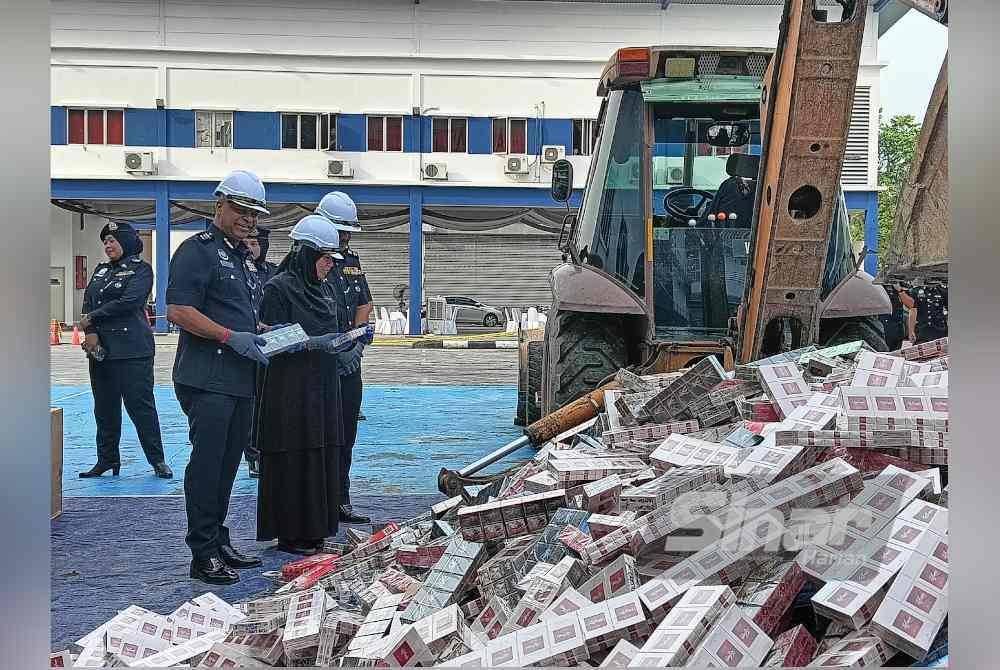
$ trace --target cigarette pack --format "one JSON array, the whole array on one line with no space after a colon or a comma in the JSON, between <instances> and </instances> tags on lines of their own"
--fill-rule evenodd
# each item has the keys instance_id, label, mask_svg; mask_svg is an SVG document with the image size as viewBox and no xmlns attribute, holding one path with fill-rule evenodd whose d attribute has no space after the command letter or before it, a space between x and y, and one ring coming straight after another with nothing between
<instances>
[{"instance_id":1,"label":"cigarette pack","mask_svg":"<svg viewBox=\"0 0 1000 670\"><path fill-rule=\"evenodd\" d=\"M405 625L395 632L390 632L389 639L383 648L383 660L389 668L398 668L428 665L434 661L434 655L427 646L414 625Z\"/></svg>"},{"instance_id":2,"label":"cigarette pack","mask_svg":"<svg viewBox=\"0 0 1000 670\"><path fill-rule=\"evenodd\" d=\"M576 612L546 620L546 639L551 656L546 660L548 665L574 665L589 658L589 653L579 613Z\"/></svg>"},{"instance_id":3,"label":"cigarette pack","mask_svg":"<svg viewBox=\"0 0 1000 670\"><path fill-rule=\"evenodd\" d=\"M294 594L289 603L283 637L283 644L286 654L291 650L296 651L318 646L320 629L326 610L326 596L324 590L316 590Z\"/></svg>"},{"instance_id":4,"label":"cigarette pack","mask_svg":"<svg viewBox=\"0 0 1000 670\"><path fill-rule=\"evenodd\" d=\"M919 344L901 349L899 353L904 360L913 361L922 360L944 356L948 354L948 337L935 340Z\"/></svg>"},{"instance_id":5,"label":"cigarette pack","mask_svg":"<svg viewBox=\"0 0 1000 670\"><path fill-rule=\"evenodd\" d=\"M513 607L504 599L493 596L488 601L486 606L483 610L474 620L472 626L473 631L483 631L489 639L493 639L500 635L504 626L509 619L513 612Z\"/></svg>"},{"instance_id":6,"label":"cigarette pack","mask_svg":"<svg viewBox=\"0 0 1000 670\"><path fill-rule=\"evenodd\" d=\"M633 591L639 586L639 577L634 558L628 555L622 555L595 574L580 587L581 594L593 603L601 602L614 596Z\"/></svg>"},{"instance_id":7,"label":"cigarette pack","mask_svg":"<svg viewBox=\"0 0 1000 670\"><path fill-rule=\"evenodd\" d=\"M818 645L815 639L803 625L799 624L793 628L786 630L775 638L772 649L766 658L763 667L776 668L807 667L816 655Z\"/></svg>"},{"instance_id":8,"label":"cigarette pack","mask_svg":"<svg viewBox=\"0 0 1000 670\"><path fill-rule=\"evenodd\" d=\"M258 660L242 654L220 643L215 643L205 654L200 662L196 667L201 668L263 668L268 667Z\"/></svg>"},{"instance_id":9,"label":"cigarette pack","mask_svg":"<svg viewBox=\"0 0 1000 670\"><path fill-rule=\"evenodd\" d=\"M600 664L598 668L627 668L639 652L637 647L626 640L622 639L614 647Z\"/></svg>"},{"instance_id":10,"label":"cigarette pack","mask_svg":"<svg viewBox=\"0 0 1000 670\"><path fill-rule=\"evenodd\" d=\"M681 435L671 435L650 455L650 461L658 470L667 471L678 466L705 466L718 465L724 467L724 472L728 477L748 454L746 450Z\"/></svg>"},{"instance_id":11,"label":"cigarette pack","mask_svg":"<svg viewBox=\"0 0 1000 670\"><path fill-rule=\"evenodd\" d=\"M705 395L720 382L727 378L725 371L715 357L710 356L703 359L690 368L675 380L641 405L634 414L642 422L666 423L678 419L682 420L692 418L688 409L691 404Z\"/></svg>"},{"instance_id":12,"label":"cigarette pack","mask_svg":"<svg viewBox=\"0 0 1000 670\"><path fill-rule=\"evenodd\" d=\"M882 667L896 651L876 636L868 635L856 635L846 637L833 645L814 659L810 665L811 667L836 668Z\"/></svg>"},{"instance_id":13,"label":"cigarette pack","mask_svg":"<svg viewBox=\"0 0 1000 670\"><path fill-rule=\"evenodd\" d=\"M731 606L721 617L708 634L695 653L691 661L692 665L699 666L715 665L721 663L723 667L757 667L762 664L773 643L771 639L749 618L744 615L737 606Z\"/></svg>"},{"instance_id":14,"label":"cigarette pack","mask_svg":"<svg viewBox=\"0 0 1000 670\"><path fill-rule=\"evenodd\" d=\"M543 493L553 491L559 488L559 482L551 472L543 471L526 478L524 481L524 489L532 493Z\"/></svg>"},{"instance_id":15,"label":"cigarette pack","mask_svg":"<svg viewBox=\"0 0 1000 670\"><path fill-rule=\"evenodd\" d=\"M561 542L570 550L579 555L583 550L593 539L589 534L585 533L575 526L567 526L564 530L558 537Z\"/></svg>"},{"instance_id":16,"label":"cigarette pack","mask_svg":"<svg viewBox=\"0 0 1000 670\"><path fill-rule=\"evenodd\" d=\"M564 589L552 602L545 611L541 612L540 619L543 621L576 612L593 603L571 586Z\"/></svg>"},{"instance_id":17,"label":"cigarette pack","mask_svg":"<svg viewBox=\"0 0 1000 670\"><path fill-rule=\"evenodd\" d=\"M158 653L133 663L131 667L143 667L156 668L173 666L189 660L207 652L217 643L222 641L226 636L220 631L216 631L192 640L169 647Z\"/></svg>"},{"instance_id":18,"label":"cigarette pack","mask_svg":"<svg viewBox=\"0 0 1000 670\"><path fill-rule=\"evenodd\" d=\"M564 532L567 526L572 526L584 530L589 513L582 510L567 508L558 508L549 518L548 524L543 527L527 557L527 566L530 570L538 562L550 563L554 564L566 556L568 550L559 539L559 535ZM594 543L589 543L585 549L586 552Z\"/></svg>"},{"instance_id":19,"label":"cigarette pack","mask_svg":"<svg viewBox=\"0 0 1000 670\"><path fill-rule=\"evenodd\" d=\"M262 345L260 349L263 353L269 357L282 353L304 344L309 340L309 336L306 334L301 325L296 323L260 334L260 336L266 340L266 344Z\"/></svg>"},{"instance_id":20,"label":"cigarette pack","mask_svg":"<svg viewBox=\"0 0 1000 670\"><path fill-rule=\"evenodd\" d=\"M449 517L461 507L463 501L461 496L456 496L442 501L431 506L431 512L434 519L443 519Z\"/></svg>"},{"instance_id":21,"label":"cigarette pack","mask_svg":"<svg viewBox=\"0 0 1000 670\"><path fill-rule=\"evenodd\" d=\"M622 482L617 473L599 480L588 483L583 486L583 508L592 513L608 514L618 511L619 499L622 488Z\"/></svg>"},{"instance_id":22,"label":"cigarette pack","mask_svg":"<svg viewBox=\"0 0 1000 670\"><path fill-rule=\"evenodd\" d=\"M917 659L923 658L928 652L948 613L948 590L949 572L947 535L926 530L890 588L886 597L875 614L872 626L875 633L891 644Z\"/></svg>"},{"instance_id":23,"label":"cigarette pack","mask_svg":"<svg viewBox=\"0 0 1000 670\"><path fill-rule=\"evenodd\" d=\"M516 631L514 637L518 652L519 664L522 668L542 662L552 654L547 639L547 625L543 623L536 623Z\"/></svg>"},{"instance_id":24,"label":"cigarette pack","mask_svg":"<svg viewBox=\"0 0 1000 670\"><path fill-rule=\"evenodd\" d=\"M739 593L742 611L748 616L768 635L774 637L778 632L783 618L791 608L798 594L807 581L807 576L793 560L779 564L770 570L752 575L743 585Z\"/></svg>"}]
</instances>

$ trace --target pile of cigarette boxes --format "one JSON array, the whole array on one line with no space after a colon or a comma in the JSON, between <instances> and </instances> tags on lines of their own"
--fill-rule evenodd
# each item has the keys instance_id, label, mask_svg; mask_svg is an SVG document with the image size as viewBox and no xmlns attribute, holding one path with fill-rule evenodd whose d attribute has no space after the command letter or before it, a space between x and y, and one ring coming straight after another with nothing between
<instances>
[{"instance_id":1,"label":"pile of cigarette boxes","mask_svg":"<svg viewBox=\"0 0 1000 670\"><path fill-rule=\"evenodd\" d=\"M352 529L343 543L327 542L323 553L284 565L278 583L267 593L233 606L208 592L165 615L132 605L52 658L52 667L522 667L526 666L649 667L856 667L931 665L946 656L949 575L947 487L949 442L947 340L885 354L859 343L794 351L727 372L709 358L680 373L640 376L622 370L598 420L543 446L532 461L506 471L501 480L437 504L424 514L365 532Z\"/></svg>"}]
</instances>

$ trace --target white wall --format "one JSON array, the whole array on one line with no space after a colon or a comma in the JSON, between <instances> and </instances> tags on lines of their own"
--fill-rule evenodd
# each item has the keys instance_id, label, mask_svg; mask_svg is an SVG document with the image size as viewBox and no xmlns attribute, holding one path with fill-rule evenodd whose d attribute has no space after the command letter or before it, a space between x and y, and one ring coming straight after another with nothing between
<instances>
[{"instance_id":1,"label":"white wall","mask_svg":"<svg viewBox=\"0 0 1000 670\"><path fill-rule=\"evenodd\" d=\"M595 117L600 103L595 94L600 70L617 47L632 45L675 44L773 47L777 36L780 5L673 4L664 12L655 5L459 0L326 0L284 0L279 4L258 0L52 0L52 104L152 107L160 97L168 108L409 114L413 107L439 107L439 113L460 116L536 116L535 105L544 102L545 118ZM300 151L221 150L156 148L159 179L213 179L236 166L257 171L267 180L327 183L326 163L332 157L351 158L356 173L353 184L420 184L418 155ZM53 146L52 173L55 178L131 178L122 169L123 147ZM434 154L424 159L447 163L451 183L504 186L536 183L543 188L546 174L514 179L504 176L501 156ZM859 79L872 85L870 184L851 188L872 189L876 180L878 86L877 15L869 14ZM585 177L588 159L576 166L578 187Z\"/></svg>"}]
</instances>

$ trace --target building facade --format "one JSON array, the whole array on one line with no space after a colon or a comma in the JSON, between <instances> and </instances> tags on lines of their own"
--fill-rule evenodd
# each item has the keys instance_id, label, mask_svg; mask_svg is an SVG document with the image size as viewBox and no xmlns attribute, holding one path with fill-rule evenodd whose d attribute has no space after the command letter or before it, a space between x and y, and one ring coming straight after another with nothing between
<instances>
[{"instance_id":1,"label":"building facade","mask_svg":"<svg viewBox=\"0 0 1000 670\"><path fill-rule=\"evenodd\" d=\"M286 0L280 3L218 0L55 0L52 4L52 276L52 318L68 323L78 320L87 273L104 258L97 234L109 217L130 221L143 231L147 256L154 267L156 315L162 315L170 254L184 238L206 227L215 184L229 169L253 170L265 181L273 215L262 223L273 229L271 257L279 258L288 247L287 229L327 192L342 189L358 202L366 231L352 241L367 268L377 306L394 306L393 288L407 284L414 312L426 295L467 295L497 306L548 304L547 272L561 259L555 243L563 212L549 197L550 169L543 148L574 162L577 190L584 185L600 101L595 94L601 68L619 47L670 44L774 48L781 1L562 2L482 0ZM843 181L850 209L866 211L872 235L877 204L878 14L870 7ZM524 156L523 169L510 170L509 156Z\"/></svg>"}]
</instances>

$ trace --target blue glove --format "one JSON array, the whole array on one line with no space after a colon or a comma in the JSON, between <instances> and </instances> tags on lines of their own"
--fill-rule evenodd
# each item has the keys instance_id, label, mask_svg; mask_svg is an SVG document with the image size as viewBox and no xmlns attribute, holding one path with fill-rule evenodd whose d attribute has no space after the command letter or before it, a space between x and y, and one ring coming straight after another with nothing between
<instances>
[{"instance_id":1,"label":"blue glove","mask_svg":"<svg viewBox=\"0 0 1000 670\"><path fill-rule=\"evenodd\" d=\"M269 362L267 355L263 353L260 347L266 345L266 340L258 335L247 332L231 332L225 343L238 354L266 366Z\"/></svg>"},{"instance_id":2,"label":"blue glove","mask_svg":"<svg viewBox=\"0 0 1000 670\"><path fill-rule=\"evenodd\" d=\"M357 341L351 349L338 354L338 364L341 375L349 375L354 373L360 368L364 347L364 341Z\"/></svg>"},{"instance_id":3,"label":"blue glove","mask_svg":"<svg viewBox=\"0 0 1000 670\"><path fill-rule=\"evenodd\" d=\"M335 354L344 347L337 348L332 342L343 334L341 333L329 333L324 335L310 337L305 345L305 349L310 350L319 350L331 354Z\"/></svg>"},{"instance_id":4,"label":"blue glove","mask_svg":"<svg viewBox=\"0 0 1000 670\"><path fill-rule=\"evenodd\" d=\"M374 339L374 329L372 325L367 325L365 334L361 340L365 344L371 344Z\"/></svg>"}]
</instances>

